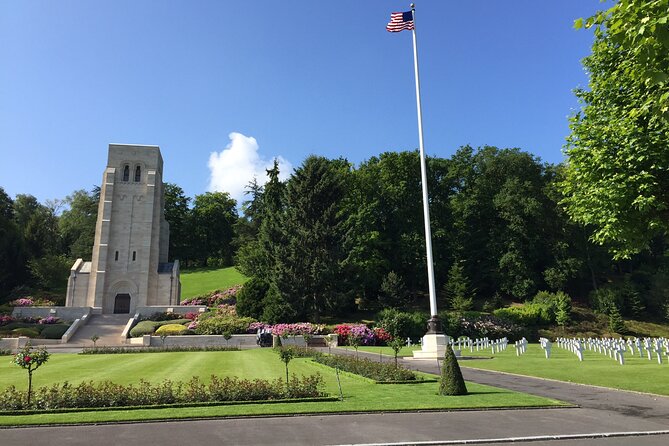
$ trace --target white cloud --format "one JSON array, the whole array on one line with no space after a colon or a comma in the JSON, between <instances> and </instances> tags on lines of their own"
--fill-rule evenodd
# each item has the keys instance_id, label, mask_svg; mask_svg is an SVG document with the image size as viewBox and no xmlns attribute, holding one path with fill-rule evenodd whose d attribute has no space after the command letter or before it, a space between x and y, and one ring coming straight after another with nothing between
<instances>
[{"instance_id":1,"label":"white cloud","mask_svg":"<svg viewBox=\"0 0 669 446\"><path fill-rule=\"evenodd\" d=\"M274 157L279 161L280 179L284 180L289 177L292 172L293 168L290 162L280 156L265 158L259 154L259 146L255 138L246 136L240 133L233 132L229 134L230 142L225 149L219 152L211 152L208 164L210 170L209 191L215 191L228 192L232 198L236 199L239 205L248 198L244 193L246 187L255 175L259 184L265 184L267 180L266 169L272 168Z\"/></svg>"}]
</instances>

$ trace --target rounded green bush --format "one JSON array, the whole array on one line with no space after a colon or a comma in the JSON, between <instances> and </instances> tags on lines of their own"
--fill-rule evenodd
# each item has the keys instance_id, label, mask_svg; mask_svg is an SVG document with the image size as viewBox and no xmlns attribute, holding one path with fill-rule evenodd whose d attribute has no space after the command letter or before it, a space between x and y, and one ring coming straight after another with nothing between
<instances>
[{"instance_id":1,"label":"rounded green bush","mask_svg":"<svg viewBox=\"0 0 669 446\"><path fill-rule=\"evenodd\" d=\"M188 329L184 325L176 324L166 324L162 325L156 330L155 335L161 336L165 335L169 336L174 335L180 335L185 333Z\"/></svg>"},{"instance_id":2,"label":"rounded green bush","mask_svg":"<svg viewBox=\"0 0 669 446\"><path fill-rule=\"evenodd\" d=\"M50 325L45 326L41 332L41 337L48 339L59 339L63 336L70 326L65 324L56 324Z\"/></svg>"},{"instance_id":3,"label":"rounded green bush","mask_svg":"<svg viewBox=\"0 0 669 446\"><path fill-rule=\"evenodd\" d=\"M140 337L146 335L153 334L156 329L160 323L153 321L141 321L134 327L130 331L130 337Z\"/></svg>"}]
</instances>

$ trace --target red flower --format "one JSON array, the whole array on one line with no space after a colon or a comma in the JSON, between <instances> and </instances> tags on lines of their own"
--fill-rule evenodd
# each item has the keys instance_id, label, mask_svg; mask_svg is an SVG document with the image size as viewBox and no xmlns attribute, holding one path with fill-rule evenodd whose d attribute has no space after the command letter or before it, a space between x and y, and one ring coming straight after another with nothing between
<instances>
[{"instance_id":1,"label":"red flower","mask_svg":"<svg viewBox=\"0 0 669 446\"><path fill-rule=\"evenodd\" d=\"M29 356L25 356L24 358L24 362L27 363L29 363L31 361L31 357Z\"/></svg>"}]
</instances>

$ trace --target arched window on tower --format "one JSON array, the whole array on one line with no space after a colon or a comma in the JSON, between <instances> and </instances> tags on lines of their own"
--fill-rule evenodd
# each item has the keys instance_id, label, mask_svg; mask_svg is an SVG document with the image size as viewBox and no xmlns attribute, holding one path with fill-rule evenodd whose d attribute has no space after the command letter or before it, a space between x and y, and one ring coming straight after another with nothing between
<instances>
[{"instance_id":1,"label":"arched window on tower","mask_svg":"<svg viewBox=\"0 0 669 446\"><path fill-rule=\"evenodd\" d=\"M129 181L129 165L125 165L123 169L123 181Z\"/></svg>"},{"instance_id":2,"label":"arched window on tower","mask_svg":"<svg viewBox=\"0 0 669 446\"><path fill-rule=\"evenodd\" d=\"M141 167L138 165L135 170L134 179L135 182L140 182L141 178Z\"/></svg>"}]
</instances>

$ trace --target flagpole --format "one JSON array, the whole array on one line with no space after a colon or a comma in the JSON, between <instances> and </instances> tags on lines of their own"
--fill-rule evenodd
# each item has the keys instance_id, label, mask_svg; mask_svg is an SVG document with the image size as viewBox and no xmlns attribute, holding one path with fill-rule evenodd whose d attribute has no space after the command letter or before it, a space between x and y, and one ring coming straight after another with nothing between
<instances>
[{"instance_id":1,"label":"flagpole","mask_svg":"<svg viewBox=\"0 0 669 446\"><path fill-rule=\"evenodd\" d=\"M411 6L413 22L413 44L414 64L416 91L419 141L421 174L424 220L426 244L426 253L429 295L430 303L430 319L428 322L428 333L442 333L440 321L437 316L437 309L432 246L428 195L427 172L423 139L422 113L418 61L417 44L415 10L415 6L412 2Z\"/></svg>"}]
</instances>

